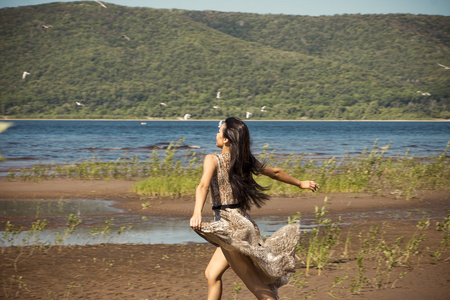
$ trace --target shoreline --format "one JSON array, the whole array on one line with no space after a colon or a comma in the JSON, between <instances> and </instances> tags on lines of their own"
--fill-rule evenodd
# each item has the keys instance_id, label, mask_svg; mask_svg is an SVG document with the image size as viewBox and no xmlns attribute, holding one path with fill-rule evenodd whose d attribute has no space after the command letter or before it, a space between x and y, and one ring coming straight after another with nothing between
<instances>
[{"instance_id":1,"label":"shoreline","mask_svg":"<svg viewBox=\"0 0 450 300\"><path fill-rule=\"evenodd\" d=\"M12 181L5 178L0 178L0 201L51 201L84 199L114 201L113 207L122 210L116 214L125 215L160 216L190 218L194 205L194 195L190 195L178 197L153 197L140 195L133 191L133 187L136 181L130 180L99 180L57 179L41 180L37 182L16 180ZM342 192L336 193L300 191L294 196L270 195L270 201L260 208L254 208L249 212L252 217L269 216L291 217L300 212L302 216L310 217L314 215L315 208L323 206L327 197L326 205L328 213L343 215L362 213L371 212L374 218L383 218L383 214L379 214L380 211L408 209L415 208L426 209L430 206L430 215L441 216L446 216L445 212L450 211L450 195L446 189L432 191L425 191L410 200L391 193L377 194L362 192L358 193ZM208 217L213 214L210 203L206 201L203 210L203 216ZM34 217L10 217L20 220L21 225L30 225ZM0 217L0 231L4 226L9 217L3 213ZM55 226L63 224L66 220L55 218ZM146 203L149 208L143 208Z\"/></svg>"}]
</instances>

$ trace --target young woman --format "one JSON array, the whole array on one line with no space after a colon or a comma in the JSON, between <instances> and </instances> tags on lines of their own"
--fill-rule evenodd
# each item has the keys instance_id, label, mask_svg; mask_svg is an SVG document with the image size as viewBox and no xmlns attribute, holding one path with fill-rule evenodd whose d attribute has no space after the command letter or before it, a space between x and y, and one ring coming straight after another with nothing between
<instances>
[{"instance_id":1,"label":"young woman","mask_svg":"<svg viewBox=\"0 0 450 300\"><path fill-rule=\"evenodd\" d=\"M241 120L231 117L222 124L216 138L216 146L222 149L221 154L207 155L205 158L202 178L196 190L195 203L193 215L190 220L190 225L198 234L217 247L205 271L205 275L208 282L208 300L221 299L222 289L222 275L230 266L258 299L278 299L277 291L280 286L286 284L295 267L294 254L300 233L299 224L293 224L287 225L278 230L266 240L262 239L258 228L247 213L252 206L261 207L269 197L264 192L265 188L261 186L253 179L253 175L261 174L280 181L297 186L300 188L315 191L320 187L313 181L300 181L290 176L281 169L268 167L260 163L252 154L250 148L250 135L247 127ZM202 211L207 195L209 190L215 218L214 222L202 222Z\"/></svg>"}]
</instances>

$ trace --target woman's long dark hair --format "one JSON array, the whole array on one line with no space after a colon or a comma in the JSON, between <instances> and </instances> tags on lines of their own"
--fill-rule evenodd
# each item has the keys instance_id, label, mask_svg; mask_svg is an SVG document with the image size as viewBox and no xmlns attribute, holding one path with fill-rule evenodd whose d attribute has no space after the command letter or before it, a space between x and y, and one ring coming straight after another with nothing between
<instances>
[{"instance_id":1,"label":"woman's long dark hair","mask_svg":"<svg viewBox=\"0 0 450 300\"><path fill-rule=\"evenodd\" d=\"M263 192L268 188L263 187L256 182L253 177L253 174L259 175L261 171L262 165L258 167L256 164L256 158L252 155L250 147L250 134L248 129L244 122L237 118L231 117L225 120L226 125L223 132L223 136L229 140L230 144L230 155L231 157L229 173L229 180L231 185L233 196L240 204L244 210L249 210L253 204L260 208L269 197L269 196Z\"/></svg>"}]
</instances>

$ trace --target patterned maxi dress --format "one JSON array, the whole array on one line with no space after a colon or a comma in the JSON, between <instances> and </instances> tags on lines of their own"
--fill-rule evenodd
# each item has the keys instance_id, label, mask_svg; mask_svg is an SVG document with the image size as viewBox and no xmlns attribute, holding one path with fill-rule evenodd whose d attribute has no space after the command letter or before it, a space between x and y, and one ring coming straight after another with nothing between
<instances>
[{"instance_id":1,"label":"patterned maxi dress","mask_svg":"<svg viewBox=\"0 0 450 300\"><path fill-rule=\"evenodd\" d=\"M218 167L217 174L211 180L209 193L214 211L215 221L211 222L202 222L200 230L195 230L198 234L209 242L230 251L236 250L251 258L256 268L260 273L266 284L269 284L277 296L277 288L287 283L290 277L290 273L294 272L295 267L294 252L300 236L300 228L298 223L287 225L279 229L271 236L265 240L262 239L257 225L252 220L248 214L240 208L216 208L219 206L227 206L237 204L237 200L233 198L231 187L228 177L228 172L230 165L230 154L229 153L215 154L218 161Z\"/></svg>"}]
</instances>

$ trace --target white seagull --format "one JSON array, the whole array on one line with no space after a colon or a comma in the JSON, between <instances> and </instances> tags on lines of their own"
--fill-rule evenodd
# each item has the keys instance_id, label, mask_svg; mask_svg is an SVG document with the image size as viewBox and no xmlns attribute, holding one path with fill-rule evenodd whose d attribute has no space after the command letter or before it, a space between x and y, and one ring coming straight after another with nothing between
<instances>
[{"instance_id":1,"label":"white seagull","mask_svg":"<svg viewBox=\"0 0 450 300\"><path fill-rule=\"evenodd\" d=\"M123 38L128 41L130 41L130 38L124 34L124 35L121 36L121 38Z\"/></svg>"},{"instance_id":2,"label":"white seagull","mask_svg":"<svg viewBox=\"0 0 450 300\"><path fill-rule=\"evenodd\" d=\"M218 109L220 107L218 105L214 105L213 107L214 109Z\"/></svg>"},{"instance_id":3,"label":"white seagull","mask_svg":"<svg viewBox=\"0 0 450 300\"><path fill-rule=\"evenodd\" d=\"M29 74L30 76L30 73L26 71L24 71L22 75L22 79L25 79Z\"/></svg>"},{"instance_id":4,"label":"white seagull","mask_svg":"<svg viewBox=\"0 0 450 300\"><path fill-rule=\"evenodd\" d=\"M251 112L246 112L246 118L249 119L252 114Z\"/></svg>"},{"instance_id":5,"label":"white seagull","mask_svg":"<svg viewBox=\"0 0 450 300\"><path fill-rule=\"evenodd\" d=\"M164 106L167 107L167 104L165 103L160 103L160 106Z\"/></svg>"},{"instance_id":6,"label":"white seagull","mask_svg":"<svg viewBox=\"0 0 450 300\"><path fill-rule=\"evenodd\" d=\"M82 101L77 102L79 101L76 102L77 106L84 106L84 100L80 100Z\"/></svg>"},{"instance_id":7,"label":"white seagull","mask_svg":"<svg viewBox=\"0 0 450 300\"><path fill-rule=\"evenodd\" d=\"M97 0L93 0L96 2L102 6L102 7L107 8L103 3Z\"/></svg>"},{"instance_id":8,"label":"white seagull","mask_svg":"<svg viewBox=\"0 0 450 300\"><path fill-rule=\"evenodd\" d=\"M427 92L416 91L418 92L416 93L419 93L424 96L430 96L431 94Z\"/></svg>"},{"instance_id":9,"label":"white seagull","mask_svg":"<svg viewBox=\"0 0 450 300\"><path fill-rule=\"evenodd\" d=\"M438 65L442 67L447 70L450 69L450 67L448 67L444 65L438 63Z\"/></svg>"},{"instance_id":10,"label":"white seagull","mask_svg":"<svg viewBox=\"0 0 450 300\"><path fill-rule=\"evenodd\" d=\"M261 108L261 112L266 112L266 106L264 106Z\"/></svg>"},{"instance_id":11,"label":"white seagull","mask_svg":"<svg viewBox=\"0 0 450 300\"><path fill-rule=\"evenodd\" d=\"M219 99L221 98L221 93L219 90L217 93L217 97L216 95L217 99Z\"/></svg>"},{"instance_id":12,"label":"white seagull","mask_svg":"<svg viewBox=\"0 0 450 300\"><path fill-rule=\"evenodd\" d=\"M50 25L44 25L46 24L42 25L42 28L46 29L50 29L53 27Z\"/></svg>"},{"instance_id":13,"label":"white seagull","mask_svg":"<svg viewBox=\"0 0 450 300\"><path fill-rule=\"evenodd\" d=\"M187 120L192 117L191 116L190 114L185 114L184 116L184 120Z\"/></svg>"}]
</instances>

